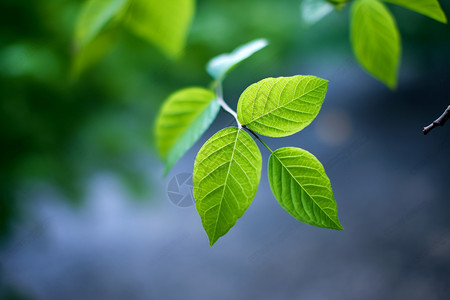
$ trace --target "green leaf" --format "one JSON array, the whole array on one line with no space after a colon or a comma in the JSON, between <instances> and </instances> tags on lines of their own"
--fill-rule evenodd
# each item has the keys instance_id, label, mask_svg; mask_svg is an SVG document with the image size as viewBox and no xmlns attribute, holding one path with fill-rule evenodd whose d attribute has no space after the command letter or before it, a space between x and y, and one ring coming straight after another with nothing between
<instances>
[{"instance_id":1,"label":"green leaf","mask_svg":"<svg viewBox=\"0 0 450 300\"><path fill-rule=\"evenodd\" d=\"M103 30L100 34L87 45L74 54L70 71L72 79L76 79L82 72L89 68L100 60L113 48L116 38L118 34L117 28L112 28Z\"/></svg>"},{"instance_id":2,"label":"green leaf","mask_svg":"<svg viewBox=\"0 0 450 300\"><path fill-rule=\"evenodd\" d=\"M220 108L219 104L214 93L209 90L202 88L191 87L176 92L169 96L162 107L156 120L155 133L157 146L160 154L164 159L166 167L166 174L171 168L186 151L195 144L195 143L209 127L215 118Z\"/></svg>"},{"instance_id":3,"label":"green leaf","mask_svg":"<svg viewBox=\"0 0 450 300\"><path fill-rule=\"evenodd\" d=\"M358 61L368 72L391 88L395 88L397 84L397 76L401 53L401 45L400 36L394 18L384 4L377 0L357 0L352 5L351 28L351 41L355 55Z\"/></svg>"},{"instance_id":4,"label":"green leaf","mask_svg":"<svg viewBox=\"0 0 450 300\"><path fill-rule=\"evenodd\" d=\"M341 230L343 229L338 220L337 206L332 191L330 182L321 163L309 152L299 148L288 147L275 150L269 158L268 169L268 176L271 188L274 195L282 207L294 217L302 222L319 227Z\"/></svg>"},{"instance_id":5,"label":"green leaf","mask_svg":"<svg viewBox=\"0 0 450 300\"><path fill-rule=\"evenodd\" d=\"M72 77L76 77L82 71L102 58L108 51L113 44L111 29L121 28L123 25L142 38L158 47L170 57L176 57L184 47L187 33L192 17L194 9L194 0L174 0L168 1L144 0L88 0L82 7L75 29L75 47L76 55L72 70Z\"/></svg>"},{"instance_id":6,"label":"green leaf","mask_svg":"<svg viewBox=\"0 0 450 300\"><path fill-rule=\"evenodd\" d=\"M300 10L302 19L307 25L312 25L316 23L322 19L334 10L334 6L326 0L303 0L300 6Z\"/></svg>"},{"instance_id":7,"label":"green leaf","mask_svg":"<svg viewBox=\"0 0 450 300\"><path fill-rule=\"evenodd\" d=\"M447 23L447 19L444 12L441 7L437 0L384 0L384 1L399 5L434 19L438 21L443 23Z\"/></svg>"},{"instance_id":8,"label":"green leaf","mask_svg":"<svg viewBox=\"0 0 450 300\"><path fill-rule=\"evenodd\" d=\"M256 194L261 174L262 160L259 149L251 137L241 129L230 127L220 131L210 138L203 146L196 157L193 174L194 194L197 210L201 218L203 226L209 238L211 246L222 236L228 232L249 207Z\"/></svg>"},{"instance_id":9,"label":"green leaf","mask_svg":"<svg viewBox=\"0 0 450 300\"><path fill-rule=\"evenodd\" d=\"M312 76L295 76L291 77L267 78L249 86L241 95L238 104L237 111L239 122L252 130L264 135L272 137L281 137L293 134L301 130L310 124L317 115L320 109L326 94L328 81L323 79Z\"/></svg>"},{"instance_id":10,"label":"green leaf","mask_svg":"<svg viewBox=\"0 0 450 300\"><path fill-rule=\"evenodd\" d=\"M227 73L232 69L239 63L265 47L269 44L266 39L258 39L253 41L246 44L240 46L230 53L220 55L211 59L208 63L206 68L208 73L215 79L222 80Z\"/></svg>"},{"instance_id":11,"label":"green leaf","mask_svg":"<svg viewBox=\"0 0 450 300\"><path fill-rule=\"evenodd\" d=\"M195 4L194 0L173 0L169 1L153 0L132 0L130 7L128 9L125 24L132 32L151 43L155 44L166 54L171 57L176 57L181 53L184 48L187 34L195 9Z\"/></svg>"},{"instance_id":12,"label":"green leaf","mask_svg":"<svg viewBox=\"0 0 450 300\"><path fill-rule=\"evenodd\" d=\"M76 46L80 49L86 46L98 35L105 26L125 5L130 0L89 0L84 3L77 21L75 31L75 40Z\"/></svg>"}]
</instances>

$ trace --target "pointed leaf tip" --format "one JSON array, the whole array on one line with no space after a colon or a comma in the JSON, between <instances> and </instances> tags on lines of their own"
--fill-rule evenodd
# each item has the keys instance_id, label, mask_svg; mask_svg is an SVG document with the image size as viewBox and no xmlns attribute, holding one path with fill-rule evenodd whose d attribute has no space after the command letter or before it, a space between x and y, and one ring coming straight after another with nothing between
<instances>
[{"instance_id":1,"label":"pointed leaf tip","mask_svg":"<svg viewBox=\"0 0 450 300\"><path fill-rule=\"evenodd\" d=\"M384 1L401 6L405 8L416 12L431 18L439 22L446 24L447 20L446 16L440 5L438 0L384 0Z\"/></svg>"},{"instance_id":2,"label":"pointed leaf tip","mask_svg":"<svg viewBox=\"0 0 450 300\"><path fill-rule=\"evenodd\" d=\"M383 3L377 0L357 0L353 2L351 10L351 40L353 49L355 56L359 63L366 71L392 89L396 87L401 54L401 43L400 34L394 19L391 13Z\"/></svg>"}]
</instances>

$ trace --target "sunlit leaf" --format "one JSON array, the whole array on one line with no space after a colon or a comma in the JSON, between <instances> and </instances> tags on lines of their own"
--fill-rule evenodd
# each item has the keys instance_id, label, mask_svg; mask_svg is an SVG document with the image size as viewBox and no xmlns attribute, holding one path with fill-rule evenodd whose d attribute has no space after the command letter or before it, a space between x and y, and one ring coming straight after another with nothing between
<instances>
[{"instance_id":1,"label":"sunlit leaf","mask_svg":"<svg viewBox=\"0 0 450 300\"><path fill-rule=\"evenodd\" d=\"M249 86L241 95L238 104L237 111L239 122L251 129L263 135L274 137L281 137L291 135L301 130L310 124L317 115L324 100L327 91L328 81L323 79L312 76L295 76L291 77L267 78Z\"/></svg>"},{"instance_id":2,"label":"sunlit leaf","mask_svg":"<svg viewBox=\"0 0 450 300\"><path fill-rule=\"evenodd\" d=\"M233 52L220 55L211 59L208 63L207 67L207 71L213 78L217 79L221 79L232 69L239 63L265 47L269 44L266 39L258 39L243 45L235 49Z\"/></svg>"},{"instance_id":3,"label":"sunlit leaf","mask_svg":"<svg viewBox=\"0 0 450 300\"><path fill-rule=\"evenodd\" d=\"M161 109L157 118L155 132L157 145L160 155L165 160L166 174L178 160L201 136L208 128L217 115L220 107L214 93L207 89L194 87L184 89L176 92L167 99Z\"/></svg>"},{"instance_id":4,"label":"sunlit leaf","mask_svg":"<svg viewBox=\"0 0 450 300\"><path fill-rule=\"evenodd\" d=\"M314 226L340 230L344 229L339 222L336 202L335 202L330 182L321 163L310 153L303 149L291 147L288 147L275 150L269 158L268 169L268 176L271 188L274 195L282 207L294 217L300 221Z\"/></svg>"},{"instance_id":5,"label":"sunlit leaf","mask_svg":"<svg viewBox=\"0 0 450 300\"><path fill-rule=\"evenodd\" d=\"M302 19L306 24L311 25L315 24L334 10L334 6L326 0L302 0L300 7L300 11Z\"/></svg>"},{"instance_id":6,"label":"sunlit leaf","mask_svg":"<svg viewBox=\"0 0 450 300\"><path fill-rule=\"evenodd\" d=\"M193 16L195 5L194 0L172 0L168 1L154 0L132 0L130 7L128 8L125 25L138 36L157 46L170 57L176 57L181 53L184 47L188 30Z\"/></svg>"},{"instance_id":7,"label":"sunlit leaf","mask_svg":"<svg viewBox=\"0 0 450 300\"><path fill-rule=\"evenodd\" d=\"M434 19L438 21L443 23L447 23L447 19L438 1L436 0L384 0L384 1L399 5Z\"/></svg>"},{"instance_id":8,"label":"sunlit leaf","mask_svg":"<svg viewBox=\"0 0 450 300\"><path fill-rule=\"evenodd\" d=\"M356 0L352 5L351 28L351 41L355 55L358 61L368 72L391 88L395 88L397 83L397 76L401 52L401 45L400 36L397 26L393 17L384 4L377 0Z\"/></svg>"},{"instance_id":9,"label":"sunlit leaf","mask_svg":"<svg viewBox=\"0 0 450 300\"><path fill-rule=\"evenodd\" d=\"M211 246L222 236L228 232L249 207L256 194L261 174L262 160L259 149L251 137L243 130L232 127L221 130L209 139L203 146L196 157L193 176L194 192L197 210L201 218L203 226L209 238Z\"/></svg>"},{"instance_id":10,"label":"sunlit leaf","mask_svg":"<svg viewBox=\"0 0 450 300\"><path fill-rule=\"evenodd\" d=\"M100 32L111 19L126 5L129 0L89 0L84 3L77 21L75 32L75 41L77 48L82 48L89 44Z\"/></svg>"}]
</instances>

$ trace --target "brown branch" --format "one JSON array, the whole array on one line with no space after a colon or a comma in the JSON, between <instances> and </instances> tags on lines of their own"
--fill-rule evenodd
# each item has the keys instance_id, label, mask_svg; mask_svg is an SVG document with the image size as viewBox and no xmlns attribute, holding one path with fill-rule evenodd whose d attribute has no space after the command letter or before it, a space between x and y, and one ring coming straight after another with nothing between
<instances>
[{"instance_id":1,"label":"brown branch","mask_svg":"<svg viewBox=\"0 0 450 300\"><path fill-rule=\"evenodd\" d=\"M423 134L425 135L427 134L436 127L439 126L443 126L450 117L450 105L449 105L442 115L437 119L423 129Z\"/></svg>"}]
</instances>

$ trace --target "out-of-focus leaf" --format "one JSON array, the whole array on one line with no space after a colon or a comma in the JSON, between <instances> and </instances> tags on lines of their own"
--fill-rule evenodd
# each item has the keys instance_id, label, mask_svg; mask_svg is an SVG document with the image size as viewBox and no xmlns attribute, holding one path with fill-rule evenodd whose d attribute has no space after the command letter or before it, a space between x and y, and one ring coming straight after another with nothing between
<instances>
[{"instance_id":1,"label":"out-of-focus leaf","mask_svg":"<svg viewBox=\"0 0 450 300\"><path fill-rule=\"evenodd\" d=\"M71 77L76 78L84 71L96 63L100 60L113 48L118 32L117 28L112 28L110 29L104 30L93 40L87 45L74 54L72 61L71 70Z\"/></svg>"},{"instance_id":2,"label":"out-of-focus leaf","mask_svg":"<svg viewBox=\"0 0 450 300\"><path fill-rule=\"evenodd\" d=\"M329 81L312 76L299 76L290 77L267 78L249 86L241 95L238 103L237 112L238 118L240 123L261 134L272 137L281 137L291 135L301 130L310 124L318 114L325 97Z\"/></svg>"},{"instance_id":3,"label":"out-of-focus leaf","mask_svg":"<svg viewBox=\"0 0 450 300\"><path fill-rule=\"evenodd\" d=\"M300 221L314 226L339 230L343 229L338 220L337 206L332 191L330 182L321 163L309 152L299 148L287 147L278 149L271 154L268 165L268 176L271 188L274 195L282 207L294 217Z\"/></svg>"},{"instance_id":4,"label":"out-of-focus leaf","mask_svg":"<svg viewBox=\"0 0 450 300\"><path fill-rule=\"evenodd\" d=\"M339 11L343 9L351 0L328 0L326 1L333 5L335 9Z\"/></svg>"},{"instance_id":5,"label":"out-of-focus leaf","mask_svg":"<svg viewBox=\"0 0 450 300\"><path fill-rule=\"evenodd\" d=\"M400 35L397 26L393 17L384 4L377 0L357 0L352 4L351 21L351 41L355 55L358 61L368 72L391 88L395 88L397 84L397 76L401 53L401 46Z\"/></svg>"},{"instance_id":6,"label":"out-of-focus leaf","mask_svg":"<svg viewBox=\"0 0 450 300\"><path fill-rule=\"evenodd\" d=\"M220 131L210 138L202 147L195 160L193 176L194 192L197 210L201 218L203 226L209 238L210 246L229 231L248 208L256 194L261 174L262 162L260 151L251 137L243 130L231 126Z\"/></svg>"},{"instance_id":7,"label":"out-of-focus leaf","mask_svg":"<svg viewBox=\"0 0 450 300\"><path fill-rule=\"evenodd\" d=\"M260 50L267 46L268 44L267 40L263 39L258 39L253 41L246 44L240 46L230 53L222 54L218 56L211 59L208 63L206 68L208 73L215 79L222 80L226 74L238 64Z\"/></svg>"},{"instance_id":8,"label":"out-of-focus leaf","mask_svg":"<svg viewBox=\"0 0 450 300\"><path fill-rule=\"evenodd\" d=\"M84 48L98 35L105 26L121 9L125 7L130 0L87 0L83 6L76 25L75 34L75 42L77 48Z\"/></svg>"},{"instance_id":9,"label":"out-of-focus leaf","mask_svg":"<svg viewBox=\"0 0 450 300\"><path fill-rule=\"evenodd\" d=\"M157 46L166 54L170 57L176 57L181 53L184 47L188 30L194 13L195 5L194 0L169 0L165 1L155 0L132 0L125 20L125 25L138 36Z\"/></svg>"},{"instance_id":10,"label":"out-of-focus leaf","mask_svg":"<svg viewBox=\"0 0 450 300\"><path fill-rule=\"evenodd\" d=\"M115 40L114 32L111 28L117 29L124 26L145 40L157 46L170 57L174 57L181 52L184 46L188 29L194 10L194 0L175 0L167 1L145 0L89 0L83 6L75 30L75 56L71 75L75 77L81 72L102 58L113 44Z\"/></svg>"},{"instance_id":11,"label":"out-of-focus leaf","mask_svg":"<svg viewBox=\"0 0 450 300\"><path fill-rule=\"evenodd\" d=\"M326 0L303 0L300 6L300 11L302 20L308 25L312 25L316 23L333 11L335 7L331 3Z\"/></svg>"},{"instance_id":12,"label":"out-of-focus leaf","mask_svg":"<svg viewBox=\"0 0 450 300\"><path fill-rule=\"evenodd\" d=\"M215 118L220 108L219 104L214 93L206 89L193 87L177 91L168 98L162 107L157 118L155 130L156 141L159 152L165 162L166 174L178 160L201 136L209 127Z\"/></svg>"},{"instance_id":13,"label":"out-of-focus leaf","mask_svg":"<svg viewBox=\"0 0 450 300\"><path fill-rule=\"evenodd\" d=\"M384 0L384 1L399 5L434 19L438 21L443 23L447 23L447 19L445 14L437 0Z\"/></svg>"}]
</instances>

